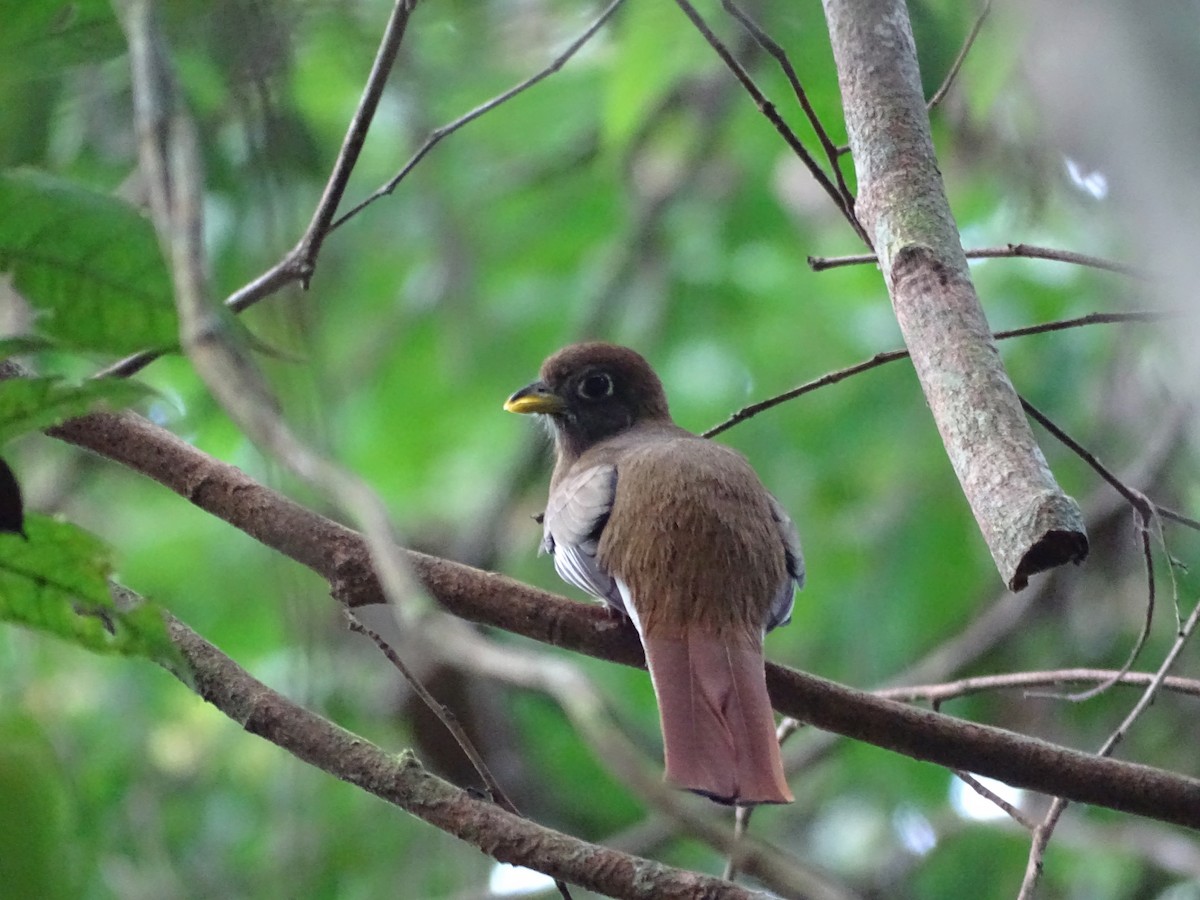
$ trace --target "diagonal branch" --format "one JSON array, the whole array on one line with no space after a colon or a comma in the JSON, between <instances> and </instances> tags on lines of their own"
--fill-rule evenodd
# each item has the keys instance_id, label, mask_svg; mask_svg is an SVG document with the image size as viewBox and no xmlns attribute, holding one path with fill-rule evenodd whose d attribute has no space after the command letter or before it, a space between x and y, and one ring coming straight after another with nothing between
<instances>
[{"instance_id":1,"label":"diagonal branch","mask_svg":"<svg viewBox=\"0 0 1200 900\"><path fill-rule=\"evenodd\" d=\"M957 76L981 29L990 11L992 0L984 0L983 6L941 85L927 103L927 108L932 109L943 100Z\"/></svg>"},{"instance_id":2,"label":"diagonal branch","mask_svg":"<svg viewBox=\"0 0 1200 900\"><path fill-rule=\"evenodd\" d=\"M839 382L863 372L911 356L908 350L881 351L869 359L832 372L782 393L748 405L734 412L724 421L704 432L703 437L713 437L752 417L781 404L816 390ZM995 341L1095 324L1114 324L1134 322L1154 322L1169 317L1170 313L1140 312L1094 313L1074 318L996 332L992 335ZM1179 520L1187 520L1184 515L1160 509L1162 516Z\"/></svg>"},{"instance_id":3,"label":"diagonal branch","mask_svg":"<svg viewBox=\"0 0 1200 900\"><path fill-rule=\"evenodd\" d=\"M390 195L410 173L439 142L471 122L510 100L561 69L571 57L591 39L617 10L624 0L612 0L609 4L591 24L545 67L512 87L448 123L433 130L398 172L381 187L349 210L330 225L330 230L336 229L384 196Z\"/></svg>"},{"instance_id":4,"label":"diagonal branch","mask_svg":"<svg viewBox=\"0 0 1200 900\"><path fill-rule=\"evenodd\" d=\"M269 689L177 619L168 621L169 633L188 661L196 692L252 734L272 742L306 762L364 790L469 843L501 862L531 867L554 877L610 896L635 900L688 900L700 896L723 900L765 900L764 896L716 878L685 871L593 844L529 821L454 786L426 771L411 752L389 753Z\"/></svg>"},{"instance_id":5,"label":"diagonal branch","mask_svg":"<svg viewBox=\"0 0 1200 900\"><path fill-rule=\"evenodd\" d=\"M1003 580L1013 591L1024 588L1032 574L1084 559L1089 548L1078 505L1059 488L1037 444L998 353L970 275L935 156L907 8L903 0L823 0L859 184L856 212L872 239L899 324L950 461Z\"/></svg>"},{"instance_id":6,"label":"diagonal branch","mask_svg":"<svg viewBox=\"0 0 1200 900\"><path fill-rule=\"evenodd\" d=\"M678 6L710 45L750 96L759 110L775 128L788 146L809 170L813 177L832 199L854 230L868 247L873 246L869 235L864 229L847 198L832 182L779 113L777 107L768 99L749 74L707 24L689 0L675 0Z\"/></svg>"},{"instance_id":7,"label":"diagonal branch","mask_svg":"<svg viewBox=\"0 0 1200 900\"><path fill-rule=\"evenodd\" d=\"M813 107L795 69L783 48L772 38L743 10L732 0L722 0L722 5L746 30L760 47L774 59L785 75L820 143L836 180L838 189L843 201L842 206L844 210L853 212L854 198L846 182L840 164L840 154Z\"/></svg>"},{"instance_id":8,"label":"diagonal branch","mask_svg":"<svg viewBox=\"0 0 1200 900\"><path fill-rule=\"evenodd\" d=\"M300 282L306 286L315 268L317 256L327 235L381 197L391 193L403 178L444 138L559 70L603 25L623 0L614 0L588 28L547 66L516 86L433 132L399 173L385 186L338 218L334 218L359 155L406 30L407 24L418 0L396 0L387 24L360 102L352 118L337 159L308 227L295 247L269 269L236 290L224 300L225 307L237 314L293 283ZM159 357L159 352L143 351L121 360L98 373L96 377L131 377Z\"/></svg>"},{"instance_id":9,"label":"diagonal branch","mask_svg":"<svg viewBox=\"0 0 1200 900\"><path fill-rule=\"evenodd\" d=\"M1200 624L1200 603L1196 603L1173 644L1139 699L1097 752L1099 758L1108 758L1117 746L1126 736L1134 724L1152 704L1183 648ZM1056 797L1045 817L1034 831L1025 875L1017 900L1028 900L1032 897L1043 868L1043 857L1053 831L1071 799L1060 795Z\"/></svg>"},{"instance_id":10,"label":"diagonal branch","mask_svg":"<svg viewBox=\"0 0 1200 900\"><path fill-rule=\"evenodd\" d=\"M1200 829L1200 780L1143 765L1100 758L1007 731L905 706L771 663L766 674L773 703L779 711L818 727L919 759L995 778L1013 785ZM334 597L352 606L382 602L383 596L372 570L363 537L266 488L235 467L212 458L134 413L92 413L63 423L49 434L109 457L164 484L198 506L318 572L329 581ZM433 598L458 617L615 662L641 667L644 661L634 628L613 619L598 607L572 602L502 576L412 551L402 551L411 571Z\"/></svg>"},{"instance_id":11,"label":"diagonal branch","mask_svg":"<svg viewBox=\"0 0 1200 900\"><path fill-rule=\"evenodd\" d=\"M269 269L233 293L225 302L226 307L236 313L277 292L289 284L299 281L307 286L323 241L331 229L330 225L362 148L404 35L409 18L418 0L396 0L385 29L359 104L352 118L338 156L308 227L295 248ZM126 358L98 373L98 377L131 377L160 356L156 351L143 351Z\"/></svg>"}]
</instances>

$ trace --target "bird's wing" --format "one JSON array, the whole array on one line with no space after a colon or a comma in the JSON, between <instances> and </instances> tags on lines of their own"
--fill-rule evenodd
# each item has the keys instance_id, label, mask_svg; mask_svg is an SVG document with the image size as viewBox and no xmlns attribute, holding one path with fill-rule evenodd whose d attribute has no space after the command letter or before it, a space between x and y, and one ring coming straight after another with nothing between
<instances>
[{"instance_id":1,"label":"bird's wing","mask_svg":"<svg viewBox=\"0 0 1200 900\"><path fill-rule=\"evenodd\" d=\"M597 556L600 535L611 513L617 480L616 468L612 465L596 465L569 474L556 485L550 496L545 513L543 549L553 554L556 571L565 581L606 602L615 609L624 612L625 606L615 580L601 565Z\"/></svg>"},{"instance_id":2,"label":"bird's wing","mask_svg":"<svg viewBox=\"0 0 1200 900\"><path fill-rule=\"evenodd\" d=\"M788 576L780 587L772 604L766 630L768 631L778 626L785 625L790 621L794 603L795 590L804 586L805 578L805 567L796 527L780 503L773 496L768 495L774 520L785 550L787 571Z\"/></svg>"}]
</instances>

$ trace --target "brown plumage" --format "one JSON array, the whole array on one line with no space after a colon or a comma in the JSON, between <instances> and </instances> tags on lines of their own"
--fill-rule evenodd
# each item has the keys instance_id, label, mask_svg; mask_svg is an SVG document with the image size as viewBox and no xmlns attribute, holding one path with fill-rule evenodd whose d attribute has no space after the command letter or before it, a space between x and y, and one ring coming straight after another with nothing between
<instances>
[{"instance_id":1,"label":"brown plumage","mask_svg":"<svg viewBox=\"0 0 1200 900\"><path fill-rule=\"evenodd\" d=\"M542 365L540 380L512 395L504 406L512 412L544 414L553 425L557 456L544 523L544 548L552 554L561 577L630 616L641 636L660 709L668 781L723 802L743 804L790 802L765 683L762 641L765 631L789 620L793 593L803 580L803 564L793 525L740 454L689 433L672 422L662 385L648 363L632 350L604 343L585 343L561 349Z\"/></svg>"}]
</instances>

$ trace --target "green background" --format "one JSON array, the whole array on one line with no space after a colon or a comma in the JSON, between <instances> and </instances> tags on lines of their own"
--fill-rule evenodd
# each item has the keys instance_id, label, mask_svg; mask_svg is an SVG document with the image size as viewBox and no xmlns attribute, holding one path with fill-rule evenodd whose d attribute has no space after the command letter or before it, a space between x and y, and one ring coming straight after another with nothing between
<instances>
[{"instance_id":1,"label":"green background","mask_svg":"<svg viewBox=\"0 0 1200 900\"><path fill-rule=\"evenodd\" d=\"M547 472L544 436L499 407L553 349L587 335L633 344L657 366L679 424L702 431L745 405L902 343L875 266L812 272L805 257L860 252L852 232L673 3L633 0L557 75L442 141L399 187L326 241L309 291L289 287L241 318L278 356L259 356L290 422L382 493L407 544L563 592L548 560L535 556ZM155 666L6 625L0 631L0 883L11 897L471 897L483 892L493 863L478 852L249 736ZM746 455L798 524L810 573L791 625L768 638L771 659L858 687L878 686L948 643L993 604L1010 604L946 458L910 365L900 361L778 407L720 436ZM132 349L173 343L169 280L139 205L125 40L107 2L0 1L0 265L38 312L0 295L6 334L36 331L55 342L29 359L42 372L78 379ZM34 433L4 447L34 512L64 517L105 541L118 580L170 610L273 687L392 750L412 746L429 766L454 776L462 765L370 643L347 632L320 579L145 479ZM162 24L203 144L213 291L223 297L276 262L302 234L361 92L389 4L224 1L168 3ZM757 815L754 832L866 896L1012 898L1023 874L1029 838L1010 822L971 820L953 804L949 772L839 739L792 778L797 804ZM1074 181L1021 73L1020 19L998 16L987 24L947 102L932 114L941 165L967 247L1026 241L1121 258L1128 254L1119 197L1094 197ZM1142 464L1139 486L1170 505L1200 506L1178 411L1192 388L1175 385L1162 325L1082 328L1006 342L1001 350L1017 388L1120 473ZM586 2L439 2L419 5L348 193L353 204L390 178L432 130L542 68L600 11ZM516 804L538 821L680 865L719 874L721 858L698 842L639 827L648 811L587 748L549 698L456 673L392 626L395 646L469 725ZM1124 662L1144 615L1145 585L1131 515L1086 465L1038 431L1056 477L1088 510L1094 552L1085 567L1061 573L1015 626L941 677ZM1200 897L1200 845L1185 831L1073 807L1050 846L1046 897ZM1144 304L1130 279L1054 262L1014 259L972 266L991 324L999 329ZM332 511L255 450L216 408L185 360L168 356L139 376L155 393L116 395L202 449L302 501ZM1100 744L1137 696L1119 688L1084 705L998 692L949 703L947 711L1090 750ZM844 141L832 55L818 4L751 7L791 58L835 142ZM1164 695L1121 747L1120 755L1196 775L1194 701ZM574 656L651 759L659 754L654 700L644 673ZM911 3L927 94L939 85L974 18L960 3ZM702 7L804 140L816 147L783 77L716 6ZM1174 636L1164 552L1156 544L1161 606L1143 665L1155 667ZM1168 527L1168 550L1184 564L1197 560L1197 536ZM1178 571L1182 600L1195 601L1196 576ZM552 654L521 639L496 633L495 641ZM802 730L790 747L818 740Z\"/></svg>"}]
</instances>

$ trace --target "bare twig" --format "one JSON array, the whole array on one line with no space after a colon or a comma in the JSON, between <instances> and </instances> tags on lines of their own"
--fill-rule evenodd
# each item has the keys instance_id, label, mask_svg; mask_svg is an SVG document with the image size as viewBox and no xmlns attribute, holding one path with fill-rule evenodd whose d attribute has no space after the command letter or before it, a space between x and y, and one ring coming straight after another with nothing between
<instances>
[{"instance_id":1,"label":"bare twig","mask_svg":"<svg viewBox=\"0 0 1200 900\"><path fill-rule=\"evenodd\" d=\"M722 0L722 5L747 31L761 48L774 58L784 73L795 94L823 149L835 178L842 201L843 212L853 212L854 198L847 184L839 163L840 155L815 111L788 56L781 46L773 39L743 10L732 0Z\"/></svg>"},{"instance_id":2,"label":"bare twig","mask_svg":"<svg viewBox=\"0 0 1200 900\"><path fill-rule=\"evenodd\" d=\"M1144 518L1144 511L1138 507L1134 512L1138 520L1137 530L1140 541L1147 585L1145 614L1142 626L1125 662L1111 677L1086 690L1072 693L1058 694L1051 693L1046 696L1077 702L1082 702L1100 695L1116 684L1133 668L1150 635L1156 604L1156 584L1150 535L1151 523ZM1152 506L1147 499L1147 505Z\"/></svg>"},{"instance_id":3,"label":"bare twig","mask_svg":"<svg viewBox=\"0 0 1200 900\"><path fill-rule=\"evenodd\" d=\"M1197 602L1175 641L1137 702L1096 753L1100 757L1108 757L1127 734L1131 727L1151 704L1187 641L1200 623L1200 602ZM1056 797L1042 823L1035 829L1025 876L1017 900L1031 900L1043 867L1045 851L1056 824L1069 803L1067 799Z\"/></svg>"},{"instance_id":4,"label":"bare twig","mask_svg":"<svg viewBox=\"0 0 1200 900\"><path fill-rule=\"evenodd\" d=\"M982 8L941 85L927 103L927 108L931 110L943 100L958 74L984 23L990 11L991 0L984 0Z\"/></svg>"},{"instance_id":5,"label":"bare twig","mask_svg":"<svg viewBox=\"0 0 1200 900\"><path fill-rule=\"evenodd\" d=\"M1126 486L1089 451L1068 435L1058 426L1022 396L1021 404L1028 415L1035 420L1061 443L1069 449L1091 468L1105 481L1117 491L1135 509L1145 522L1149 522L1153 517L1154 507L1150 500L1143 494Z\"/></svg>"},{"instance_id":6,"label":"bare twig","mask_svg":"<svg viewBox=\"0 0 1200 900\"><path fill-rule=\"evenodd\" d=\"M362 623L348 607L343 607L343 613L351 630L369 638L400 673L419 698L449 732L468 759L485 786L492 800L514 815L522 815L496 779L453 711L436 699L417 676L403 661L397 652L376 632ZM556 887L564 900L571 900L571 895L567 886L562 880L556 880Z\"/></svg>"},{"instance_id":7,"label":"bare twig","mask_svg":"<svg viewBox=\"0 0 1200 900\"><path fill-rule=\"evenodd\" d=\"M1172 521L1194 530L1200 531L1200 521L1170 508L1156 504L1156 510L1161 517Z\"/></svg>"},{"instance_id":8,"label":"bare twig","mask_svg":"<svg viewBox=\"0 0 1200 900\"><path fill-rule=\"evenodd\" d=\"M397 0L389 18L360 101L350 123L340 151L309 225L296 247L276 264L228 297L224 304L235 313L297 281L307 286L323 241L331 229L330 223L356 163L405 32L406 26L418 0ZM96 377L131 377L162 355L152 351L143 351L126 358L99 372Z\"/></svg>"},{"instance_id":9,"label":"bare twig","mask_svg":"<svg viewBox=\"0 0 1200 900\"><path fill-rule=\"evenodd\" d=\"M564 64L600 30L624 0L612 0L597 18L570 44L546 66L533 75L454 120L433 130L422 144L398 172L381 187L349 210L332 223L330 230L337 228L379 199L392 193L395 189L434 147L444 138L523 92L562 68Z\"/></svg>"},{"instance_id":10,"label":"bare twig","mask_svg":"<svg viewBox=\"0 0 1200 900\"><path fill-rule=\"evenodd\" d=\"M706 437L713 437L758 414L788 401L821 388L841 381L854 375L909 356L908 350L899 349L879 353L867 360L832 372L790 390L739 409L724 421L702 433ZM996 332L993 337L999 340L1096 324L1109 324L1159 321L1172 314L1152 312L1131 312L1127 313L1095 313L1070 319ZM1200 522L1196 522L1195 527L1200 528ZM1187 519L1180 514L1176 514L1179 518Z\"/></svg>"},{"instance_id":11,"label":"bare twig","mask_svg":"<svg viewBox=\"0 0 1200 900\"><path fill-rule=\"evenodd\" d=\"M1031 820L1018 808L997 794L969 773L956 769L953 774L960 779L977 793L994 804L1016 822L1032 833L1036 830L1038 824Z\"/></svg>"},{"instance_id":12,"label":"bare twig","mask_svg":"<svg viewBox=\"0 0 1200 900\"><path fill-rule=\"evenodd\" d=\"M532 77L452 122L435 130L404 167L387 185L338 218L333 219L361 149L410 17L418 0L397 0L387 24L360 102L352 118L339 155L308 227L295 247L282 259L258 276L229 295L223 304L236 314L297 281L307 286L313 272L322 243L329 234L374 201L391 192L440 140L558 70L606 21L623 0L615 0L588 29L548 66ZM144 351L119 361L99 372L96 377L130 377L157 359L161 353Z\"/></svg>"},{"instance_id":13,"label":"bare twig","mask_svg":"<svg viewBox=\"0 0 1200 900\"><path fill-rule=\"evenodd\" d=\"M1052 685L1076 683L1101 683L1111 679L1120 685L1145 687L1153 683L1156 674L1147 672L1122 672L1106 669L1070 668L1057 670L1020 672L970 677L938 684L882 688L873 692L878 696L905 702L920 700L939 702L989 691L1037 688ZM1161 683L1161 689L1200 698L1200 679L1168 675Z\"/></svg>"},{"instance_id":14,"label":"bare twig","mask_svg":"<svg viewBox=\"0 0 1200 900\"><path fill-rule=\"evenodd\" d=\"M1144 272L1130 265L1072 251L1041 247L1022 243L1011 243L1003 247L970 249L964 251L967 259L1004 258L1032 258L1056 261L1098 269L1141 279L1148 278ZM870 253L837 257L808 257L808 263L815 272L844 266L877 263L878 258Z\"/></svg>"},{"instance_id":15,"label":"bare twig","mask_svg":"<svg viewBox=\"0 0 1200 900\"><path fill-rule=\"evenodd\" d=\"M352 172L360 154L400 46L410 17L417 4L417 0L397 0L388 21L362 95L323 193L308 227L296 248L289 256L288 264L296 269L301 283L307 288L321 245L333 228L332 224Z\"/></svg>"},{"instance_id":16,"label":"bare twig","mask_svg":"<svg viewBox=\"0 0 1200 900\"><path fill-rule=\"evenodd\" d=\"M710 45L750 96L759 110L775 128L788 146L808 169L814 178L830 197L857 234L868 247L872 246L871 240L857 217L852 204L847 205L847 200L838 187L834 185L794 132L783 119L775 105L768 99L749 74L707 24L689 0L675 0L678 6Z\"/></svg>"},{"instance_id":17,"label":"bare twig","mask_svg":"<svg viewBox=\"0 0 1200 900\"><path fill-rule=\"evenodd\" d=\"M397 652L375 631L362 623L349 608L343 607L343 613L351 630L370 639L402 676L418 697L449 732L473 766L493 800L510 812L520 815L519 811L495 778L481 755L463 728L457 716L445 705L438 701L411 669L405 664Z\"/></svg>"}]
</instances>

